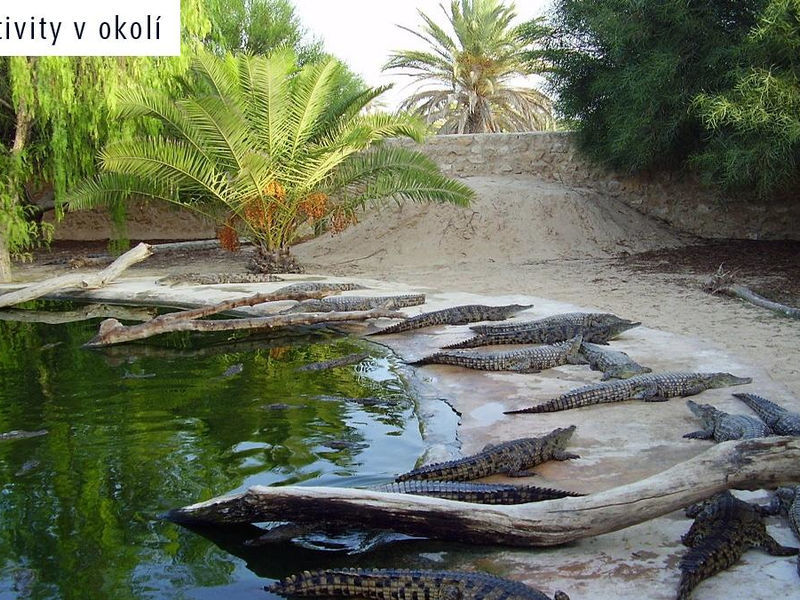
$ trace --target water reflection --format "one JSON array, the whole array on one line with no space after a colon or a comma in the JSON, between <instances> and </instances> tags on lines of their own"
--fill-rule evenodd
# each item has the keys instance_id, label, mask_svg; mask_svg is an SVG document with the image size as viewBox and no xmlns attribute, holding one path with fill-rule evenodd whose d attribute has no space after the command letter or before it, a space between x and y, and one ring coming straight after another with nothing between
<instances>
[{"instance_id":1,"label":"water reflection","mask_svg":"<svg viewBox=\"0 0 800 600\"><path fill-rule=\"evenodd\" d=\"M46 429L48 434L35 438L0 441L0 598L198 598L225 589L243 597L264 597L258 569L253 573L223 545L157 518L166 510L251 486L309 482L319 485L371 485L411 468L423 449L412 401L395 373L393 359L382 350L319 328L279 339L220 336L199 341L192 335L167 336L156 345L134 345L98 352L79 348L96 330L96 321L58 325L0 321L0 431ZM292 549L252 546L252 550L273 558L275 578L303 567L305 557L320 551L291 545ZM363 363L319 372L295 373L298 366L365 351L372 357ZM375 398L392 400L378 403L353 402L346 398Z\"/></svg>"}]
</instances>

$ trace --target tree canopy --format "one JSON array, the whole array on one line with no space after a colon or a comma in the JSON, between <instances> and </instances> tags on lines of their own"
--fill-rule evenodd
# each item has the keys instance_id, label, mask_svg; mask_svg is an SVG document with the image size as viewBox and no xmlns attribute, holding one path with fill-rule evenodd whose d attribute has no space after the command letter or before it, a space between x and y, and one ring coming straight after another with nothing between
<instances>
[{"instance_id":1,"label":"tree canopy","mask_svg":"<svg viewBox=\"0 0 800 600\"><path fill-rule=\"evenodd\" d=\"M35 222L27 218L30 211L26 199L43 188L51 188L57 205L69 187L94 171L97 153L106 141L130 136L138 125L132 122L122 125L110 120L109 115L115 107L117 92L133 82L160 90L176 90L179 86L177 75L184 73L188 67L192 51L208 32L209 24L203 9L203 0L183 0L181 9L183 36L181 57L0 57L0 199L0 282L10 277L9 252L18 253L35 240L40 229Z\"/></svg>"},{"instance_id":2,"label":"tree canopy","mask_svg":"<svg viewBox=\"0 0 800 600\"><path fill-rule=\"evenodd\" d=\"M768 195L782 193L790 183L800 181L798 169L800 85L798 0L713 0L689 3L678 0L615 0L599 3L588 0L557 0L550 25L551 30L543 55L553 66L551 81L558 98L557 109L574 124L581 147L596 159L622 171L696 168L704 178L727 189Z\"/></svg>"},{"instance_id":3,"label":"tree canopy","mask_svg":"<svg viewBox=\"0 0 800 600\"><path fill-rule=\"evenodd\" d=\"M441 133L470 133L536 130L553 128L550 99L536 88L515 86L515 80L535 73L531 62L525 60L524 50L529 43L520 37L518 29L513 23L516 16L514 5L497 0L453 0L448 8L440 4L447 24L443 26L422 11L418 11L423 23L421 31L401 26L405 30L424 42L427 49L401 51L393 53L383 70L398 70L411 77L420 89L404 101L401 108L412 110L437 126Z\"/></svg>"}]
</instances>

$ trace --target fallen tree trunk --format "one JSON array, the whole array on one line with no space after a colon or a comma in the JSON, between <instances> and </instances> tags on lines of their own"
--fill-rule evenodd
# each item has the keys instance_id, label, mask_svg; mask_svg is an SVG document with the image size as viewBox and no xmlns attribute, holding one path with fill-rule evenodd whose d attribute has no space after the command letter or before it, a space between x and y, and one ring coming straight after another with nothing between
<instances>
[{"instance_id":1,"label":"fallen tree trunk","mask_svg":"<svg viewBox=\"0 0 800 600\"><path fill-rule=\"evenodd\" d=\"M335 312L323 313L304 313L266 317L206 321L183 318L164 319L160 317L139 325L125 326L115 319L108 319L101 322L98 334L83 346L90 348L102 347L133 341L171 332L182 331L208 332L274 329L344 321L361 321L376 318L390 318L394 319L405 318L404 313L377 309L368 311Z\"/></svg>"},{"instance_id":2,"label":"fallen tree trunk","mask_svg":"<svg viewBox=\"0 0 800 600\"><path fill-rule=\"evenodd\" d=\"M6 307L36 299L59 290L70 288L97 288L102 287L118 277L125 270L133 264L140 262L152 254L151 248L147 244L141 243L118 258L109 266L95 273L79 273L63 275L32 284L17 290L0 295L0 308Z\"/></svg>"},{"instance_id":3,"label":"fallen tree trunk","mask_svg":"<svg viewBox=\"0 0 800 600\"><path fill-rule=\"evenodd\" d=\"M243 493L214 499L172 511L166 517L176 522L218 524L252 523L278 520L302 523L322 523L357 529L370 528L395 531L411 535L481 544L500 544L518 546L553 546L622 529L671 512L730 488L747 489L770 488L800 480L800 439L793 437L773 437L720 443L700 455L644 480L584 497L572 497L519 505L479 505L435 498L348 488L314 487L253 487Z\"/></svg>"},{"instance_id":4,"label":"fallen tree trunk","mask_svg":"<svg viewBox=\"0 0 800 600\"><path fill-rule=\"evenodd\" d=\"M116 306L101 304L90 304L71 311L47 311L16 309L0 310L0 321L31 322L49 324L60 324L76 322L99 318L115 318L133 321L148 321L156 315L156 310L151 308L139 307Z\"/></svg>"},{"instance_id":5,"label":"fallen tree trunk","mask_svg":"<svg viewBox=\"0 0 800 600\"><path fill-rule=\"evenodd\" d=\"M722 294L741 299L755 305L772 311L787 317L796 319L800 319L800 308L793 307L780 303L772 301L754 292L745 286L736 284L724 286L716 289L715 293Z\"/></svg>"},{"instance_id":6,"label":"fallen tree trunk","mask_svg":"<svg viewBox=\"0 0 800 600\"><path fill-rule=\"evenodd\" d=\"M703 289L707 292L713 294L721 294L740 299L759 307L767 309L787 317L796 319L800 319L800 309L770 300L754 292L746 286L735 283L733 273L726 271L720 266L715 274L703 283Z\"/></svg>"}]
</instances>

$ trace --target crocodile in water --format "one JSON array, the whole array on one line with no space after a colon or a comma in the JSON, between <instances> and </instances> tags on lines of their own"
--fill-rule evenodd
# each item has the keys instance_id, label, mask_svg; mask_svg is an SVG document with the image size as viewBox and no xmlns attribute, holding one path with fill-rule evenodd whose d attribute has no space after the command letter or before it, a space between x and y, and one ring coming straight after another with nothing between
<instances>
[{"instance_id":1,"label":"crocodile in water","mask_svg":"<svg viewBox=\"0 0 800 600\"><path fill-rule=\"evenodd\" d=\"M718 442L765 437L772 434L771 429L762 421L758 418L750 415L731 414L718 410L714 406L706 404L698 404L688 399L686 404L695 416L700 417L703 429L683 435L684 438L712 440Z\"/></svg>"},{"instance_id":2,"label":"crocodile in water","mask_svg":"<svg viewBox=\"0 0 800 600\"><path fill-rule=\"evenodd\" d=\"M252 283L279 282L284 281L284 279L275 275L259 273L184 273L167 276L156 280L156 284L161 285L175 285L179 284L198 285L233 284Z\"/></svg>"},{"instance_id":3,"label":"crocodile in water","mask_svg":"<svg viewBox=\"0 0 800 600\"><path fill-rule=\"evenodd\" d=\"M440 571L385 569L332 569L312 572L306 571L300 574L291 576L266 588L270 592L284 596L313 597L349 597L378 599L459 600L551 600L545 593L518 582L479 572ZM555 591L554 600L570 600L564 592Z\"/></svg>"},{"instance_id":4,"label":"crocodile in water","mask_svg":"<svg viewBox=\"0 0 800 600\"><path fill-rule=\"evenodd\" d=\"M524 305L513 304L501 306L473 305L457 306L414 316L396 324L370 334L368 335L380 335L401 332L439 325L461 325L481 321L494 321L503 320L518 312L531 308L533 305Z\"/></svg>"},{"instance_id":5,"label":"crocodile in water","mask_svg":"<svg viewBox=\"0 0 800 600\"><path fill-rule=\"evenodd\" d=\"M513 371L523 373L532 373L569 363L573 364L583 362L578 353L581 342L581 336L569 340L550 345L544 345L503 352L449 351L439 352L409 363L413 365L440 364L457 366L473 369L489 371Z\"/></svg>"},{"instance_id":6,"label":"crocodile in water","mask_svg":"<svg viewBox=\"0 0 800 600\"><path fill-rule=\"evenodd\" d=\"M41 436L48 434L47 430L26 431L24 430L13 430L8 432L0 433L0 441L13 440L20 439L24 439Z\"/></svg>"},{"instance_id":7,"label":"crocodile in water","mask_svg":"<svg viewBox=\"0 0 800 600\"><path fill-rule=\"evenodd\" d=\"M305 300L298 303L286 310L282 311L283 314L314 312L330 312L365 311L380 308L388 310L396 310L401 308L419 305L425 302L425 294L406 295L375 297L349 296L334 296L317 299Z\"/></svg>"},{"instance_id":8,"label":"crocodile in water","mask_svg":"<svg viewBox=\"0 0 800 600\"><path fill-rule=\"evenodd\" d=\"M529 469L548 460L566 460L578 458L577 454L567 453L564 449L575 430L574 426L556 429L544 436L533 438L522 438L504 442L496 445L488 445L479 453L455 460L427 465L398 476L396 482L410 480L469 481L500 473L513 477L528 476L532 474Z\"/></svg>"},{"instance_id":9,"label":"crocodile in water","mask_svg":"<svg viewBox=\"0 0 800 600\"><path fill-rule=\"evenodd\" d=\"M471 338L445 347L446 349L469 348L490 345L541 343L553 343L566 340L581 334L584 340L599 343L605 343L627 330L637 327L640 323L621 319L612 314L600 313L567 313L535 321L501 325L472 327L479 334Z\"/></svg>"},{"instance_id":10,"label":"crocodile in water","mask_svg":"<svg viewBox=\"0 0 800 600\"><path fill-rule=\"evenodd\" d=\"M567 497L579 497L585 495L574 492L536 486L518 486L506 484L482 483L472 483L460 481L433 481L410 480L376 487L377 491L436 497L465 502L495 505L506 505L527 503Z\"/></svg>"},{"instance_id":11,"label":"crocodile in water","mask_svg":"<svg viewBox=\"0 0 800 600\"><path fill-rule=\"evenodd\" d=\"M776 435L800 435L800 414L788 411L773 402L755 394L743 393L736 393L732 395L741 400L757 414L772 430Z\"/></svg>"},{"instance_id":12,"label":"crocodile in water","mask_svg":"<svg viewBox=\"0 0 800 600\"><path fill-rule=\"evenodd\" d=\"M624 352L611 350L592 344L585 342L581 344L580 354L588 363L591 369L602 372L603 374L602 380L617 379L624 379L651 372L652 370L639 364L632 359Z\"/></svg>"},{"instance_id":13,"label":"crocodile in water","mask_svg":"<svg viewBox=\"0 0 800 600\"><path fill-rule=\"evenodd\" d=\"M296 369L297 372L304 372L321 371L359 363L369 358L369 354L363 353L355 353L331 360L304 365Z\"/></svg>"},{"instance_id":14,"label":"crocodile in water","mask_svg":"<svg viewBox=\"0 0 800 600\"><path fill-rule=\"evenodd\" d=\"M773 556L787 556L797 554L798 549L781 546L767 532L762 516L763 512L761 508L735 498L731 493L726 491L701 504L701 508L695 512L696 519L689 531L682 539L683 543L691 548L680 562L681 575L677 600L687 600L690 596L691 590L704 580L735 564L747 549L754 547L761 547Z\"/></svg>"},{"instance_id":15,"label":"crocodile in water","mask_svg":"<svg viewBox=\"0 0 800 600\"><path fill-rule=\"evenodd\" d=\"M658 402L665 401L670 397L694 395L708 389L751 383L752 379L737 377L728 373L665 372L656 374L647 374L610 382L592 384L571 390L542 404L524 409L505 411L506 414L555 412L579 407L630 400L640 400L648 402Z\"/></svg>"}]
</instances>

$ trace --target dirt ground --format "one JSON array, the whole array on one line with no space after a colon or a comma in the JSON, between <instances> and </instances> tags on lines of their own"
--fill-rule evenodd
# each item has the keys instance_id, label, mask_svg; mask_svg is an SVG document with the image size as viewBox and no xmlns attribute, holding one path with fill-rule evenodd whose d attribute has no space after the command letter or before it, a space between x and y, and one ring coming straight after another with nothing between
<instances>
[{"instance_id":1,"label":"dirt ground","mask_svg":"<svg viewBox=\"0 0 800 600\"><path fill-rule=\"evenodd\" d=\"M720 266L735 273L736 280L773 299L800 307L800 241L706 240L687 237L610 199L522 177L510 178L479 177L466 179L480 193L472 208L406 206L370 215L338 237L324 236L293 248L308 273L393 282L433 294L492 297L533 297L541 312L569 306L610 312L642 322L647 334L628 343L662 366L707 364L742 374L749 366L764 381L773 399L796 406L800 400L800 323L733 299L703 293L702 282ZM573 598L671 598L681 530L685 532L685 517L673 514L622 531L594 538L557 550L491 550L460 554L455 566L486 569L531 583L551 581L574 593ZM640 403L622 410L626 428L642 422L637 440L601 419L620 418L620 407L599 407L591 414L577 443L596 458L579 466L546 468L539 484L569 486L568 476L590 477L592 469L601 470L606 480L594 482L599 490L614 484L613 471L621 474L616 484L652 474L686 458L700 451L685 440L653 445L665 426L683 428L690 422L682 403L663 409L661 421L653 419L648 407ZM699 600L718 598L774 598L776 590L796 589L795 565L750 552L743 561L748 567L709 582L693 596ZM466 398L460 433L463 451L472 451L505 435L525 436L527 427L562 426L560 412L548 419L498 423L497 407L480 397L477 381L469 376L453 386L453 395L461 390ZM171 272L244 272L249 252L247 248L235 255L218 250L155 255L128 271L131 276L161 276ZM66 259L104 251L103 244L58 244L48 251L36 252L35 262L18 270L20 278L31 280L68 269ZM752 568L772 578L754 594ZM728 389L706 394L712 402L732 402ZM535 385L564 385L560 374ZM516 391L502 401L519 402L526 398ZM488 380L503 387L511 381L499 376ZM787 528L781 543L794 543Z\"/></svg>"}]
</instances>

